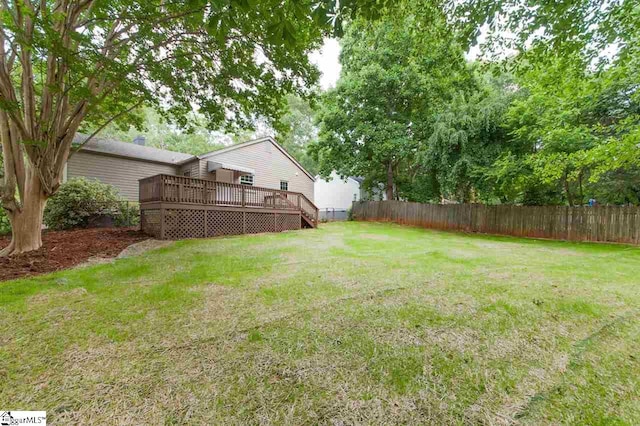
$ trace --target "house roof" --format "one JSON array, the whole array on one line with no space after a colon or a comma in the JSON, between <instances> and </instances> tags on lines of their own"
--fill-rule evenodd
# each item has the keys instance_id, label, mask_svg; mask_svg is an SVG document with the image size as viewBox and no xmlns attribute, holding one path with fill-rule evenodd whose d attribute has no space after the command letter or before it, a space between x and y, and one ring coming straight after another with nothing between
<instances>
[{"instance_id":1,"label":"house roof","mask_svg":"<svg viewBox=\"0 0 640 426\"><path fill-rule=\"evenodd\" d=\"M74 145L81 145L79 150L98 153L153 162L177 165L183 164L198 159L208 159L220 154L262 142L269 141L294 163L303 172L315 182L315 179L301 164L271 137L265 137L252 140L198 156L150 147L103 138L93 138L85 143L88 136L83 134L77 134L73 141Z\"/></svg>"},{"instance_id":2,"label":"house roof","mask_svg":"<svg viewBox=\"0 0 640 426\"><path fill-rule=\"evenodd\" d=\"M198 158L203 159L214 157L217 155L246 147L251 145L268 141L270 142L277 148L286 156L303 172L311 179L315 182L315 178L292 156L280 145L276 142L274 138L269 136L252 140L225 148L219 150L213 151L209 153L198 156ZM189 160L185 160L182 162L186 162Z\"/></svg>"},{"instance_id":3,"label":"house roof","mask_svg":"<svg viewBox=\"0 0 640 426\"><path fill-rule=\"evenodd\" d=\"M101 138L93 138L84 144L88 136L83 134L77 134L73 141L74 145L81 145L80 150L83 151L94 152L116 156L166 164L177 164L195 158L193 155L181 153L145 146L143 146L132 143L121 142L116 140Z\"/></svg>"},{"instance_id":4,"label":"house roof","mask_svg":"<svg viewBox=\"0 0 640 426\"><path fill-rule=\"evenodd\" d=\"M364 178L362 177L348 176L343 179L340 175L339 176L335 170L333 170L331 175L331 179L337 178L338 180L342 180L346 183L349 179L355 182L359 185L363 184ZM320 175L316 175L316 180L325 180Z\"/></svg>"}]
</instances>

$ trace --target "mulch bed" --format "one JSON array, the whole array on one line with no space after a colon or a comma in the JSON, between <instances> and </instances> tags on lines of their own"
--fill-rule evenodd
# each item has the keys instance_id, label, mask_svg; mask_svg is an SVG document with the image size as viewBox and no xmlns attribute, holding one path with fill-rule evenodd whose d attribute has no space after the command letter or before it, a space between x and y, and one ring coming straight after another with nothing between
<instances>
[{"instance_id":1,"label":"mulch bed","mask_svg":"<svg viewBox=\"0 0 640 426\"><path fill-rule=\"evenodd\" d=\"M36 251L8 257L0 258L0 281L42 274L72 267L85 262L91 258L111 258L116 256L124 249L132 244L150 238L134 228L102 228L98 229L82 229L66 231L43 231L43 247ZM8 245L10 241L10 236L0 236L0 249Z\"/></svg>"}]
</instances>

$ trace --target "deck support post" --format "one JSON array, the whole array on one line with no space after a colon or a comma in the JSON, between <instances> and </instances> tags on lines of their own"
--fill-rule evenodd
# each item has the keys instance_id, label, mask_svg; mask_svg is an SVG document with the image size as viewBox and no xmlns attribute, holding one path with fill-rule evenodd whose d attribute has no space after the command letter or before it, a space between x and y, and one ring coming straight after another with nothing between
<instances>
[{"instance_id":1,"label":"deck support post","mask_svg":"<svg viewBox=\"0 0 640 426\"><path fill-rule=\"evenodd\" d=\"M243 227L242 228L242 233L245 234L246 234L246 213L244 210L242 213L243 220L242 223Z\"/></svg>"},{"instance_id":2,"label":"deck support post","mask_svg":"<svg viewBox=\"0 0 640 426\"><path fill-rule=\"evenodd\" d=\"M207 222L208 210L206 207L203 207L204 214L203 217L203 238L207 238L208 234Z\"/></svg>"},{"instance_id":3,"label":"deck support post","mask_svg":"<svg viewBox=\"0 0 640 426\"><path fill-rule=\"evenodd\" d=\"M165 209L161 207L160 210L160 234L159 238L160 240L164 240L165 238Z\"/></svg>"}]
</instances>

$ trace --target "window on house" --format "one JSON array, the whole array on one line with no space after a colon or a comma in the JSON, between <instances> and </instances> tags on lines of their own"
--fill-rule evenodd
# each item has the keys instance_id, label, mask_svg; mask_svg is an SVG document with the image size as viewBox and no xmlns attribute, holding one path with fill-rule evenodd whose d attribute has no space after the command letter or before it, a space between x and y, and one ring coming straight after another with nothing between
<instances>
[{"instance_id":1,"label":"window on house","mask_svg":"<svg viewBox=\"0 0 640 426\"><path fill-rule=\"evenodd\" d=\"M240 183L244 185L253 186L254 184L254 176L252 175L241 175L240 178Z\"/></svg>"},{"instance_id":2,"label":"window on house","mask_svg":"<svg viewBox=\"0 0 640 426\"><path fill-rule=\"evenodd\" d=\"M280 181L280 190L284 191L288 191L288 182L286 181Z\"/></svg>"},{"instance_id":3,"label":"window on house","mask_svg":"<svg viewBox=\"0 0 640 426\"><path fill-rule=\"evenodd\" d=\"M183 176L186 177L191 177L191 170L186 170L183 172Z\"/></svg>"}]
</instances>

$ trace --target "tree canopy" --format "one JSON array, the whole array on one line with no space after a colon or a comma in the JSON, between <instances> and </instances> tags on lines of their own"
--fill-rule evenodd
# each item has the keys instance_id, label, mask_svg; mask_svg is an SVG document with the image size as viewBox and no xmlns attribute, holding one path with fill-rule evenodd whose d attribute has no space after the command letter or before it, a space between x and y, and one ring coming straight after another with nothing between
<instances>
[{"instance_id":1,"label":"tree canopy","mask_svg":"<svg viewBox=\"0 0 640 426\"><path fill-rule=\"evenodd\" d=\"M443 5L436 2L415 2L407 0L374 24L353 23L343 41L342 74L337 87L323 97L318 116L321 127L320 141L312 147L324 173L358 174L375 183L394 181L395 196L406 200L579 205L594 197L604 203L637 203L640 197L638 175L640 160L639 68L640 54L637 48L640 30L638 10L629 1L556 3L535 5L518 0L456 2ZM474 44L481 33L487 38L480 63L465 63L461 54L450 54ZM438 62L437 66L422 67L420 60ZM448 11L448 20L438 20L440 10ZM430 41L430 47L420 52L414 48ZM450 49L447 57L437 57L442 48ZM505 59L504 52L515 52Z\"/></svg>"},{"instance_id":2,"label":"tree canopy","mask_svg":"<svg viewBox=\"0 0 640 426\"><path fill-rule=\"evenodd\" d=\"M375 22L356 20L349 25L342 43L341 62L343 67L341 76L335 88L323 96L318 116L320 127L319 141L311 147L312 154L319 160L321 173L327 177L335 169L341 175L363 176L370 187L384 182L388 199L397 196L396 181L406 179L411 173L411 165L425 135L430 132L432 113L451 99L455 87L461 88L469 83L469 74L460 48L454 41L448 29L443 11L439 8L425 7L419 2L405 4L398 14L386 16Z\"/></svg>"}]
</instances>

